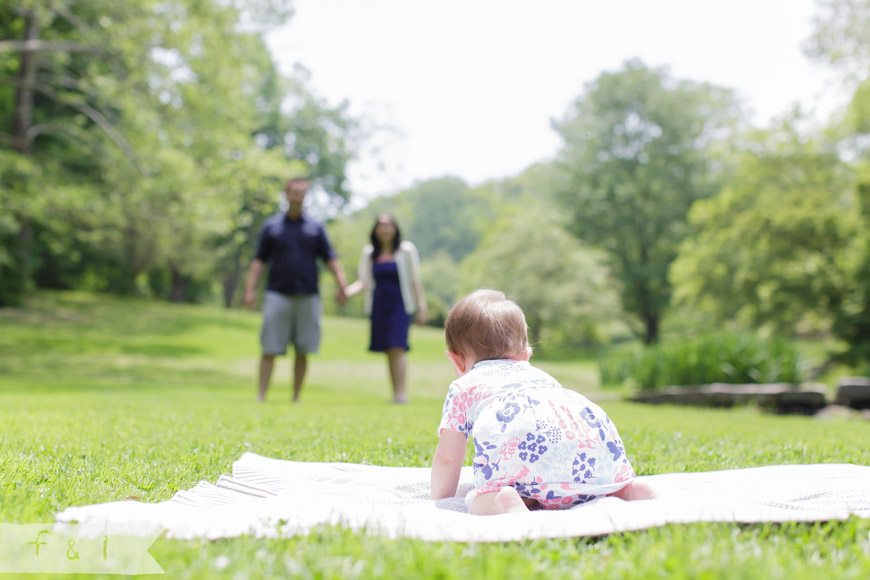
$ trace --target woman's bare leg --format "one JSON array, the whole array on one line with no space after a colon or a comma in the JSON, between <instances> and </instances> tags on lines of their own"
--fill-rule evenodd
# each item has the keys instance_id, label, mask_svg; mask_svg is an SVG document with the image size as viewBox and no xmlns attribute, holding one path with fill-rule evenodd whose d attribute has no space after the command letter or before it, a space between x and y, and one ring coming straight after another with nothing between
<instances>
[{"instance_id":1,"label":"woman's bare leg","mask_svg":"<svg viewBox=\"0 0 870 580\"><path fill-rule=\"evenodd\" d=\"M387 352L389 368L393 392L393 402L403 404L408 402L406 391L406 383L407 367L405 351L403 348L389 348Z\"/></svg>"}]
</instances>

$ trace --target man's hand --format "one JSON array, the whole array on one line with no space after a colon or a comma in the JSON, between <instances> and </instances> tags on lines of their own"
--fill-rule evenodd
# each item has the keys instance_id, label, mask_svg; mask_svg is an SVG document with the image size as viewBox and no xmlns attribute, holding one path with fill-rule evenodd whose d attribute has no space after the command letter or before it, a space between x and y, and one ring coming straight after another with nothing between
<instances>
[{"instance_id":1,"label":"man's hand","mask_svg":"<svg viewBox=\"0 0 870 580\"><path fill-rule=\"evenodd\" d=\"M339 288L336 293L335 298L339 305L344 305L347 300L347 296L345 291L344 288Z\"/></svg>"},{"instance_id":2,"label":"man's hand","mask_svg":"<svg viewBox=\"0 0 870 580\"><path fill-rule=\"evenodd\" d=\"M347 284L343 269L340 260L337 258L332 258L327 262L327 266L334 276L338 289L335 298L339 305L343 305L346 301L348 297L346 292Z\"/></svg>"},{"instance_id":3,"label":"man's hand","mask_svg":"<svg viewBox=\"0 0 870 580\"><path fill-rule=\"evenodd\" d=\"M248 273L245 286L244 304L248 309L253 310L256 308L257 301L256 296L256 288L262 272L264 268L264 262L256 258L252 260Z\"/></svg>"},{"instance_id":4,"label":"man's hand","mask_svg":"<svg viewBox=\"0 0 870 580\"><path fill-rule=\"evenodd\" d=\"M257 304L255 291L245 291L244 302L245 307L251 310L255 310Z\"/></svg>"}]
</instances>

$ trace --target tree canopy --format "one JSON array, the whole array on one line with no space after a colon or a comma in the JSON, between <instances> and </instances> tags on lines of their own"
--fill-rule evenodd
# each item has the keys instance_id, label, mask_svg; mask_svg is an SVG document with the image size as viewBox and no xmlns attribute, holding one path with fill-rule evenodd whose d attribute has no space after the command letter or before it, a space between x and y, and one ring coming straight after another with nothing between
<instances>
[{"instance_id":1,"label":"tree canopy","mask_svg":"<svg viewBox=\"0 0 870 580\"><path fill-rule=\"evenodd\" d=\"M622 307L642 322L641 336L647 343L658 340L660 322L668 306L672 290L666 274L677 253L677 246L688 234L687 215L692 204L717 192L722 174L721 160L714 155L713 148L723 139L731 136L738 114L737 103L732 91L690 81L672 79L666 69L653 69L634 59L617 72L605 73L589 84L556 127L565 143L558 160L564 175L560 189L560 204L574 216L570 228L583 242L605 250L610 255L612 272L622 285Z\"/></svg>"},{"instance_id":2,"label":"tree canopy","mask_svg":"<svg viewBox=\"0 0 870 580\"><path fill-rule=\"evenodd\" d=\"M332 107L311 93L303 70L286 79L279 74L262 38L269 16L274 27L291 15L289 1L257 0L227 2L190 0L118 2L69 0L14 3L4 0L0 4L0 68L0 170L5 181L0 200L4 210L0 222L0 304L15 303L32 284L55 287L82 287L128 293L142 291L182 300L210 290L214 279L221 278L227 302L237 282L241 248L248 246L262 219L276 209L275 194L293 173L316 174L315 186L334 208L348 200L345 169L361 137L345 103Z\"/></svg>"},{"instance_id":3,"label":"tree canopy","mask_svg":"<svg viewBox=\"0 0 870 580\"><path fill-rule=\"evenodd\" d=\"M868 0L821 0L806 54L833 67L853 98L820 128L796 111L763 128L745 126L738 98L730 89L673 77L669 71L632 60L590 82L554 127L564 142L558 155L510 178L472 185L453 175L418 181L397 195L377 198L359 213L345 214L351 193L346 172L367 138L367 121L351 116L348 102L330 104L312 92L309 72L301 67L281 75L262 38L293 15L291 0L18 0L0 0L0 306L18 303L33 287L68 288L146 295L173 300L221 299L228 306L238 303L236 292L263 220L278 210L280 191L289 176L312 175L311 213L330 220L330 234L351 273L377 213L391 213L420 251L433 321L440 322L457 295L479 286L498 287L525 306L533 332L543 343L587 344L608 339L601 329L628 316L632 330L648 344L657 341L670 308L677 306L716 323L791 335L809 329L831 333L848 346L842 354L849 361L870 361L870 11Z\"/></svg>"},{"instance_id":4,"label":"tree canopy","mask_svg":"<svg viewBox=\"0 0 870 580\"><path fill-rule=\"evenodd\" d=\"M780 333L794 333L807 318L808 312L818 315L820 305L825 304L833 289L847 283L859 228L856 197L849 187L849 172L831 144L809 140L797 130L793 120L785 120L778 127L754 133L752 146L741 155L735 176L718 196L696 202L690 214L690 222L696 233L684 242L672 269L672 278L679 298L701 306L721 320L739 320L750 326L768 326Z\"/></svg>"}]
</instances>

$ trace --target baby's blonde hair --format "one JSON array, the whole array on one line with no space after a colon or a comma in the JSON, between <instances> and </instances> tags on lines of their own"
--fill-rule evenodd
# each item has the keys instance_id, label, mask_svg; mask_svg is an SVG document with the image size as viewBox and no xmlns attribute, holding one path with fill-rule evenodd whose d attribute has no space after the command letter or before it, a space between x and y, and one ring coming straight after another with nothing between
<instances>
[{"instance_id":1,"label":"baby's blonde hair","mask_svg":"<svg viewBox=\"0 0 870 580\"><path fill-rule=\"evenodd\" d=\"M521 359L528 348L528 328L522 309L500 291L485 289L478 289L460 300L450 309L445 326L445 334L448 350L461 355L473 355L477 361L500 359Z\"/></svg>"}]
</instances>

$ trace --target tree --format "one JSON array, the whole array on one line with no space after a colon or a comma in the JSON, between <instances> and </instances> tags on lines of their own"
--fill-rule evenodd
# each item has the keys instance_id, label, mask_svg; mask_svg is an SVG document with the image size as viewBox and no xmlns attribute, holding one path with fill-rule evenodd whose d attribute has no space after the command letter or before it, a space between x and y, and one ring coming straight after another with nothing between
<instances>
[{"instance_id":1,"label":"tree","mask_svg":"<svg viewBox=\"0 0 870 580\"><path fill-rule=\"evenodd\" d=\"M830 65L842 73L846 81L850 83L861 82L867 79L870 72L870 32L870 0L818 0L813 33L804 45L804 52L811 58Z\"/></svg>"},{"instance_id":2,"label":"tree","mask_svg":"<svg viewBox=\"0 0 870 580\"><path fill-rule=\"evenodd\" d=\"M445 251L441 250L421 260L421 274L425 288L426 299L428 304L428 324L437 327L443 327L451 306L458 300L461 283L461 266Z\"/></svg>"},{"instance_id":3,"label":"tree","mask_svg":"<svg viewBox=\"0 0 870 580\"><path fill-rule=\"evenodd\" d=\"M34 206L40 203L38 196L40 170L30 158L12 152L0 150L0 198L0 307L18 304L26 291L30 280L29 272L32 262L32 229L28 220L30 215L38 211Z\"/></svg>"},{"instance_id":4,"label":"tree","mask_svg":"<svg viewBox=\"0 0 870 580\"><path fill-rule=\"evenodd\" d=\"M684 241L671 271L677 300L699 308L723 321L734 320L756 327L768 326L778 333L793 333L811 315L829 320L829 300L839 295L848 284L859 228L856 199L849 186L849 172L832 145L819 140L811 141L797 131L794 119L787 119L778 127L751 135L751 146L742 154L733 180L718 196L695 203L689 216L694 234Z\"/></svg>"},{"instance_id":5,"label":"tree","mask_svg":"<svg viewBox=\"0 0 870 580\"><path fill-rule=\"evenodd\" d=\"M0 89L0 142L5 146L0 153L0 172L5 186L0 194L0 244L4 249L0 255L0 306L17 303L32 283L33 274L39 265L38 259L40 218L49 208L43 192L63 190L66 180L61 177L66 171L86 175L94 163L82 158L71 168L68 141L78 146L93 147L96 139L105 136L123 148L128 145L111 122L111 113L97 103L95 85L80 84L73 71L83 59L99 59L110 62L106 47L98 45L70 9L71 2L53 2L48 5L30 0L18 3L0 2ZM109 8L100 1L82 10ZM100 128L100 135L93 131L94 126ZM66 34L73 29L81 34Z\"/></svg>"},{"instance_id":6,"label":"tree","mask_svg":"<svg viewBox=\"0 0 870 580\"><path fill-rule=\"evenodd\" d=\"M618 317L619 310L616 296L600 253L581 247L565 229L556 209L538 199L533 203L530 195L523 202L505 208L499 218L492 224L476 249L461 264L462 294L483 287L503 291L523 307L530 329L530 341L551 346L586 344L597 344L605 339L601 329L602 324Z\"/></svg>"},{"instance_id":7,"label":"tree","mask_svg":"<svg viewBox=\"0 0 870 580\"><path fill-rule=\"evenodd\" d=\"M699 307L723 320L735 320L755 326L767 326L777 333L794 333L807 321L828 329L846 344L846 349L835 356L850 364L870 361L870 189L839 156L835 143L801 134L790 119L775 128L755 134L754 146L742 156L734 181L719 196L696 203L689 217L696 234L685 241L672 269L672 279L677 289L677 299Z\"/></svg>"},{"instance_id":8,"label":"tree","mask_svg":"<svg viewBox=\"0 0 870 580\"><path fill-rule=\"evenodd\" d=\"M565 143L558 160L564 179L559 188L561 205L574 216L570 229L585 243L602 249L610 256L612 273L620 282L622 308L642 322L641 336L646 343L658 341L660 324L672 296L667 270L676 256L677 247L687 234L687 213L694 202L716 193L723 166L713 154L714 147L729 135L740 116L732 91L686 80L673 80L665 69L651 69L635 60L627 62L621 71L599 75L575 102L564 119L554 124Z\"/></svg>"},{"instance_id":9,"label":"tree","mask_svg":"<svg viewBox=\"0 0 870 580\"><path fill-rule=\"evenodd\" d=\"M457 262L474 249L483 233L496 214L490 194L486 190L469 188L463 180L455 177L445 177L420 182L401 194L401 211L407 214L402 217L402 226L418 247L421 255L432 255L439 251L445 251ZM392 213L390 201L386 200L374 205L378 209L383 205L388 213Z\"/></svg>"},{"instance_id":10,"label":"tree","mask_svg":"<svg viewBox=\"0 0 870 580\"><path fill-rule=\"evenodd\" d=\"M314 94L309 87L310 73L303 67L297 64L290 79L272 79L279 89L264 105L259 125L255 132L256 139L265 149L279 151L286 159L303 163L307 168L307 174L312 177L313 195L308 202L315 212L325 218L331 218L349 201L351 194L347 185L346 165L353 159L362 143L368 136L362 128L361 121L350 114L348 101L332 106Z\"/></svg>"},{"instance_id":11,"label":"tree","mask_svg":"<svg viewBox=\"0 0 870 580\"><path fill-rule=\"evenodd\" d=\"M845 264L850 275L842 287L832 286L828 288L827 301L833 317L832 329L835 335L842 339L848 346L844 352L838 353L837 357L850 364L864 363L864 372L870 373L870 175L866 175L857 184L857 193L860 210L860 222L851 253L852 261Z\"/></svg>"},{"instance_id":12,"label":"tree","mask_svg":"<svg viewBox=\"0 0 870 580\"><path fill-rule=\"evenodd\" d=\"M831 285L826 296L826 301L832 320L832 331L849 345L842 358L851 363L862 361L870 368L870 267L870 162L870 0L821 0L814 24L814 31L805 48L809 57L830 65L841 74L845 85L854 89L853 96L842 116L836 120L830 130L837 140L836 146L840 157L847 159L855 177L848 187L853 196L852 213L846 222L852 229L856 219L859 224L849 247L849 258L841 258L841 279L839 285Z\"/></svg>"},{"instance_id":13,"label":"tree","mask_svg":"<svg viewBox=\"0 0 870 580\"><path fill-rule=\"evenodd\" d=\"M355 274L362 245L369 243L369 234L378 215L388 213L396 219L403 237L414 242L420 252L422 273L429 309L429 323L438 326L442 323L459 290L459 264L455 256L464 257L476 246L489 217L496 213L488 191L472 190L462 180L455 178L440 178L417 183L412 187L393 196L374 199L368 206L343 219L338 219L330 225L330 238L348 272ZM361 314L361 305L352 305L344 311Z\"/></svg>"},{"instance_id":14,"label":"tree","mask_svg":"<svg viewBox=\"0 0 870 580\"><path fill-rule=\"evenodd\" d=\"M261 34L290 16L290 0L174 1L140 0L125 3L71 0L0 2L0 56L0 169L10 186L0 191L0 275L0 305L15 302L30 285L71 286L128 293L145 290L175 300L196 298L221 279L227 304L238 282L241 258L251 248L261 221L276 210L275 195L291 173L314 173L317 192L330 205L340 207L349 199L344 173L359 136L345 103L333 108L311 94L301 73L287 80L278 74Z\"/></svg>"}]
</instances>

